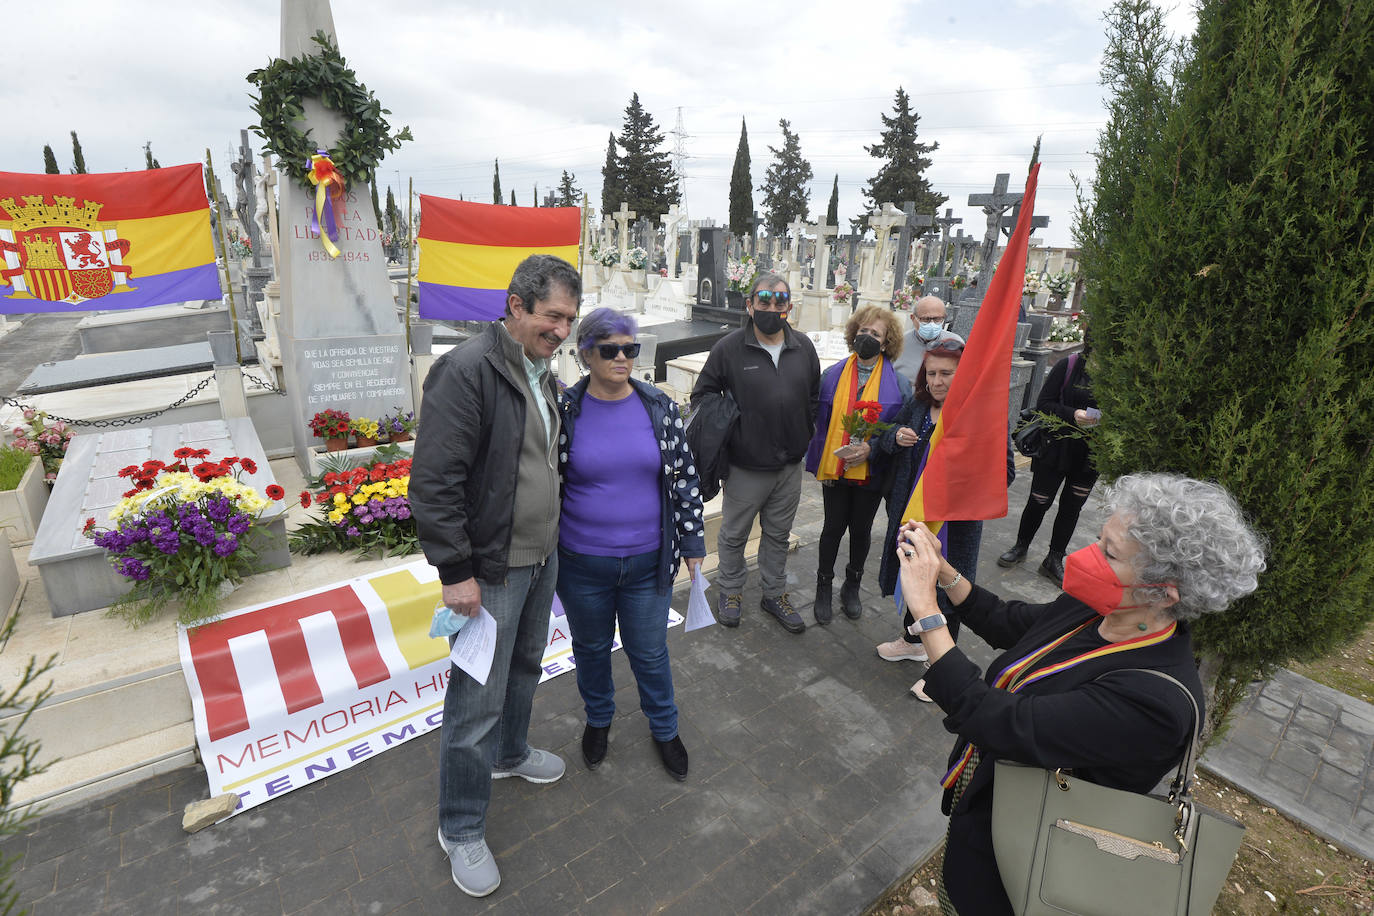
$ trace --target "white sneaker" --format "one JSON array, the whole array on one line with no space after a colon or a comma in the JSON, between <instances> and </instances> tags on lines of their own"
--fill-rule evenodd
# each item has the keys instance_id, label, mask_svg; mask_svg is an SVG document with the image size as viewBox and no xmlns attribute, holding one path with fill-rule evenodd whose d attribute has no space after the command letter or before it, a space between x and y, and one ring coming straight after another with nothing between
<instances>
[{"instance_id":1,"label":"white sneaker","mask_svg":"<svg viewBox=\"0 0 1374 916\"><path fill-rule=\"evenodd\" d=\"M923 703L933 703L933 701L926 693L924 689L924 677L915 683L910 689L911 694Z\"/></svg>"},{"instance_id":2,"label":"white sneaker","mask_svg":"<svg viewBox=\"0 0 1374 916\"><path fill-rule=\"evenodd\" d=\"M903 639L899 638L892 641L881 644L876 647L877 654L885 661L894 662L909 660L920 662L928 661L926 651L921 643L908 643Z\"/></svg>"}]
</instances>

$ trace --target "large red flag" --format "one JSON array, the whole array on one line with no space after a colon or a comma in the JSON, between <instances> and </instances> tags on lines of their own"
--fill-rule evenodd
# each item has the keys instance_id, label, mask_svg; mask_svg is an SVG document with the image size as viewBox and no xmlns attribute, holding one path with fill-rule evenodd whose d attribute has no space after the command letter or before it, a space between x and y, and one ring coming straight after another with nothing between
<instances>
[{"instance_id":1,"label":"large red flag","mask_svg":"<svg viewBox=\"0 0 1374 916\"><path fill-rule=\"evenodd\" d=\"M934 530L945 520L978 520L1004 517L1007 513L1006 466L1010 365L1023 284L1039 167L1038 163L1030 167L1017 223L989 285L931 439L925 466L902 518L928 522Z\"/></svg>"}]
</instances>

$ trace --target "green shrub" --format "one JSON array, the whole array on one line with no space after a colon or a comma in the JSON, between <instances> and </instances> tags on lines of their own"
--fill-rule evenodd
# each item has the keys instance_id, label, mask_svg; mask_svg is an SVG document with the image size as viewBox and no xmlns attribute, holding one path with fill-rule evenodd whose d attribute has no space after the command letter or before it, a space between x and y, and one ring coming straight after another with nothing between
<instances>
[{"instance_id":1,"label":"green shrub","mask_svg":"<svg viewBox=\"0 0 1374 916\"><path fill-rule=\"evenodd\" d=\"M16 489L24 473L34 456L24 450L11 446L2 446L0 450L0 491L7 491Z\"/></svg>"}]
</instances>

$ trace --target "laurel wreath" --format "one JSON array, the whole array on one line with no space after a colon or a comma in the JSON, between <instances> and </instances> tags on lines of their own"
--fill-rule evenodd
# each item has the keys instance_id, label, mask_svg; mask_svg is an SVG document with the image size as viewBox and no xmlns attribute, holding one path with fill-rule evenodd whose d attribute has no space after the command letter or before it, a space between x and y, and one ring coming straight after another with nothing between
<instances>
[{"instance_id":1,"label":"laurel wreath","mask_svg":"<svg viewBox=\"0 0 1374 916\"><path fill-rule=\"evenodd\" d=\"M278 58L268 66L251 72L246 79L258 87L258 95L253 96L253 109L261 121L251 129L265 141L266 148L278 158L278 167L302 184L308 184L310 157L322 146L306 131L297 125L304 114L303 99L314 98L343 116L347 128L329 152L335 166L349 184L370 182L378 164L388 151L399 149L403 141L414 140L407 126L393 134L385 116L390 114L349 68L332 39L321 30L311 39L322 48L320 53L286 60Z\"/></svg>"}]
</instances>

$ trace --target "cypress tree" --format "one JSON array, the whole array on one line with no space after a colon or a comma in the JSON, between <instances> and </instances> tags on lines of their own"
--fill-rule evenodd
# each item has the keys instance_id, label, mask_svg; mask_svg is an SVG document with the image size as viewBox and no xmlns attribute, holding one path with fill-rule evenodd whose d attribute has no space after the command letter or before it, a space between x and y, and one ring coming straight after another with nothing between
<instances>
[{"instance_id":1,"label":"cypress tree","mask_svg":"<svg viewBox=\"0 0 1374 916\"><path fill-rule=\"evenodd\" d=\"M680 201L680 190L669 154L660 149L665 137L649 113L643 109L635 92L626 108L622 131L616 142L623 151L617 169L624 200L639 217L653 220L668 210L671 205Z\"/></svg>"},{"instance_id":2,"label":"cypress tree","mask_svg":"<svg viewBox=\"0 0 1374 916\"><path fill-rule=\"evenodd\" d=\"M751 167L746 124L742 117L740 138L732 171L729 193L729 230L737 238L746 237L750 232L749 221L753 212Z\"/></svg>"},{"instance_id":3,"label":"cypress tree","mask_svg":"<svg viewBox=\"0 0 1374 916\"><path fill-rule=\"evenodd\" d=\"M73 166L71 170L73 174L87 174L86 165L82 148L76 132L73 130L71 134L73 153Z\"/></svg>"},{"instance_id":4,"label":"cypress tree","mask_svg":"<svg viewBox=\"0 0 1374 916\"><path fill-rule=\"evenodd\" d=\"M154 158L151 152L151 140L145 143L144 151L145 153L145 170L159 169L161 166L157 159Z\"/></svg>"},{"instance_id":5,"label":"cypress tree","mask_svg":"<svg viewBox=\"0 0 1374 916\"><path fill-rule=\"evenodd\" d=\"M561 176L558 194L559 205L566 207L579 205L582 193L575 184L575 174L563 169Z\"/></svg>"},{"instance_id":6,"label":"cypress tree","mask_svg":"<svg viewBox=\"0 0 1374 916\"><path fill-rule=\"evenodd\" d=\"M537 187L537 183L534 183L532 193L532 206L537 207L539 206L539 201Z\"/></svg>"},{"instance_id":7,"label":"cypress tree","mask_svg":"<svg viewBox=\"0 0 1374 916\"><path fill-rule=\"evenodd\" d=\"M838 185L838 176L836 173L832 187L832 191L827 208L826 221L826 225L834 226L838 226L838 204L839 200Z\"/></svg>"},{"instance_id":8,"label":"cypress tree","mask_svg":"<svg viewBox=\"0 0 1374 916\"><path fill-rule=\"evenodd\" d=\"M60 170L56 160L54 152L49 144L45 144L43 148L44 166L44 172L47 174L59 174Z\"/></svg>"},{"instance_id":9,"label":"cypress tree","mask_svg":"<svg viewBox=\"0 0 1374 916\"><path fill-rule=\"evenodd\" d=\"M946 196L934 192L924 174L932 161L927 155L939 148L938 142L928 144L917 142L919 115L911 109L909 98L902 87L897 87L893 116L880 115L884 127L880 143L864 147L872 157L885 160L864 191L870 211L887 202L900 203L914 200L916 213L931 213L947 200ZM868 227L868 217L866 212L859 220L865 231Z\"/></svg>"},{"instance_id":10,"label":"cypress tree","mask_svg":"<svg viewBox=\"0 0 1374 916\"><path fill-rule=\"evenodd\" d=\"M1093 446L1098 467L1108 478L1139 469L1168 470L1216 480L1232 491L1270 542L1268 568L1257 591L1222 614L1205 616L1194 627L1205 680L1217 689L1212 720L1217 723L1252 678L1292 659L1311 659L1347 642L1374 616L1368 597L1374 580L1374 235L1368 229L1374 208L1374 9L1366 0L1257 0L1247 3L1206 0L1199 7L1199 25L1174 86L1175 102L1143 161L1131 164L1141 175L1130 190L1130 219L1110 224L1095 270L1090 307L1094 342L1094 385L1104 418Z\"/></svg>"},{"instance_id":11,"label":"cypress tree","mask_svg":"<svg viewBox=\"0 0 1374 916\"><path fill-rule=\"evenodd\" d=\"M779 125L783 134L782 148L768 147L774 158L765 175L765 184L758 189L763 191L769 231L774 236L783 236L788 224L798 217L805 219L808 215L810 190L809 183L813 177L812 166L801 155L798 135L792 132L787 119L779 119Z\"/></svg>"},{"instance_id":12,"label":"cypress tree","mask_svg":"<svg viewBox=\"0 0 1374 916\"><path fill-rule=\"evenodd\" d=\"M374 212L376 223L379 227L383 225L382 211L380 206L379 197L375 181L375 174L374 179L371 183L371 201Z\"/></svg>"},{"instance_id":13,"label":"cypress tree","mask_svg":"<svg viewBox=\"0 0 1374 916\"><path fill-rule=\"evenodd\" d=\"M609 136L606 158L602 171L603 179L602 202L602 214L608 214L617 211L624 198L624 194L618 156L617 157L615 136L612 132Z\"/></svg>"},{"instance_id":14,"label":"cypress tree","mask_svg":"<svg viewBox=\"0 0 1374 916\"><path fill-rule=\"evenodd\" d=\"M494 163L493 192L493 203L499 205L504 203L500 182L499 171L499 158Z\"/></svg>"},{"instance_id":15,"label":"cypress tree","mask_svg":"<svg viewBox=\"0 0 1374 916\"><path fill-rule=\"evenodd\" d=\"M388 186L386 198L386 207L385 211L386 225L386 231L390 234L395 234L398 225L400 221L399 214L392 188Z\"/></svg>"},{"instance_id":16,"label":"cypress tree","mask_svg":"<svg viewBox=\"0 0 1374 916\"><path fill-rule=\"evenodd\" d=\"M510 206L517 206L515 191L512 189L510 193Z\"/></svg>"}]
</instances>

